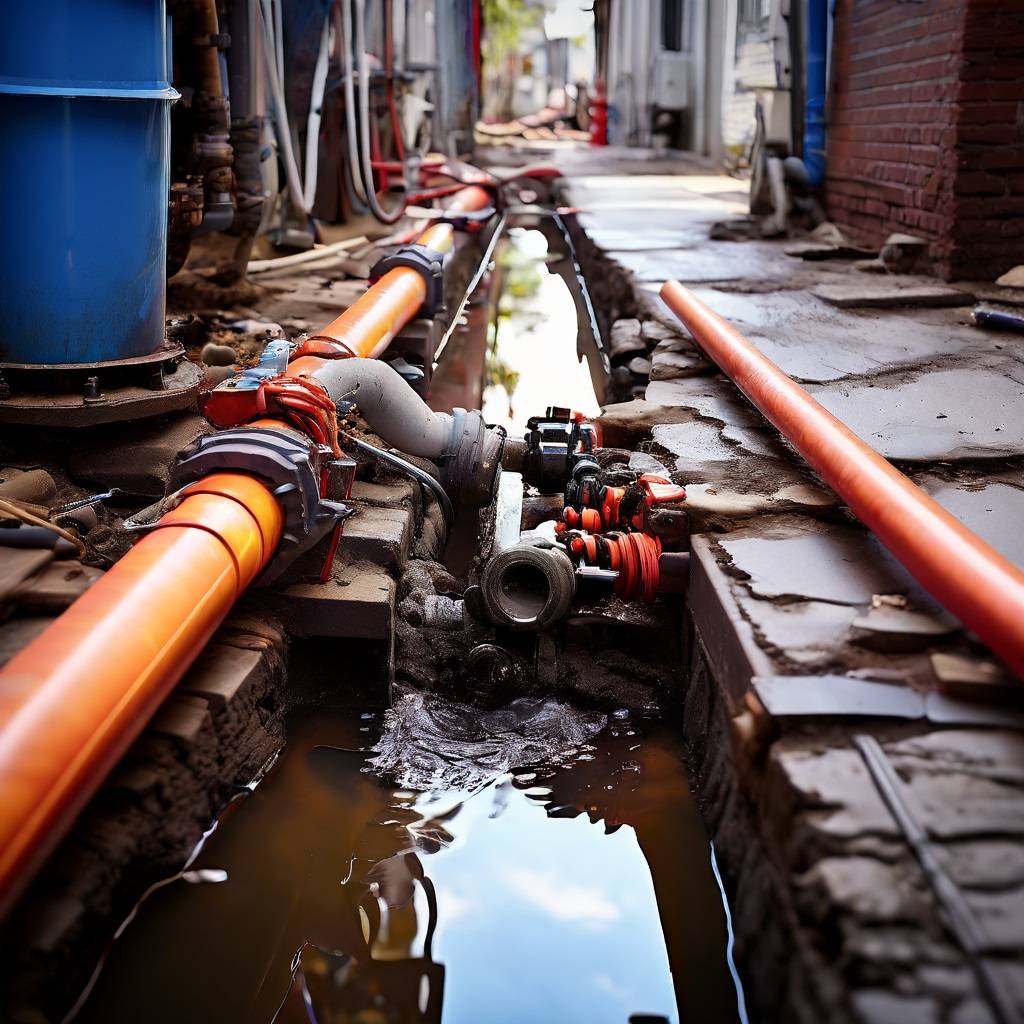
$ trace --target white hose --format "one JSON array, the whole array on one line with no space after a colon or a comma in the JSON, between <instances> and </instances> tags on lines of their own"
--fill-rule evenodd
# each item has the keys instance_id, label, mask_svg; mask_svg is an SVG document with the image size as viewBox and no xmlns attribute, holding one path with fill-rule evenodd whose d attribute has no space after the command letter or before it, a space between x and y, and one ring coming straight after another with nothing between
<instances>
[{"instance_id":1,"label":"white hose","mask_svg":"<svg viewBox=\"0 0 1024 1024\"><path fill-rule=\"evenodd\" d=\"M378 201L373 186L373 172L370 155L369 94L370 90L369 71L365 43L365 6L363 0L351 0L355 5L355 43L357 51L359 86L359 145L361 165L366 201L375 217L384 224L394 224L402 217L404 210L404 203L400 201L394 210L385 211Z\"/></svg>"},{"instance_id":2,"label":"white hose","mask_svg":"<svg viewBox=\"0 0 1024 1024\"><path fill-rule=\"evenodd\" d=\"M325 19L314 75L307 129L305 178L301 177L293 149L286 100L283 90L284 73L283 40L280 5L275 6L272 0L260 0L260 11L263 29L262 36L268 77L277 130L278 142L285 168L289 194L296 209L304 216L309 216L315 198L319 144L319 131L326 85L329 50L329 19Z\"/></svg>"},{"instance_id":3,"label":"white hose","mask_svg":"<svg viewBox=\"0 0 1024 1024\"><path fill-rule=\"evenodd\" d=\"M366 189L363 183L356 136L357 124L354 85L355 73L352 54L353 38L352 10L350 0L342 0L343 24L343 33L342 50L344 62L344 95L347 120L346 131L350 172L354 191L361 202L366 203Z\"/></svg>"}]
</instances>

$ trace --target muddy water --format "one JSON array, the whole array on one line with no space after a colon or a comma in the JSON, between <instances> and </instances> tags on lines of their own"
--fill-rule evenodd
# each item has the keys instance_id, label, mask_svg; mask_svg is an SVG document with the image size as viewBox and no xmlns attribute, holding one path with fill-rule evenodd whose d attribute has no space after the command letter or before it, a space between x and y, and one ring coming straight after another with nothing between
<instances>
[{"instance_id":1,"label":"muddy water","mask_svg":"<svg viewBox=\"0 0 1024 1024\"><path fill-rule=\"evenodd\" d=\"M317 712L291 720L288 750L252 793L232 804L185 874L151 893L114 944L78 1020L112 1022L263 1022L341 1024L584 1022L726 1022L742 1019L742 994L731 964L727 914L703 826L693 802L676 737L654 719L624 712L573 724L556 745L540 750L515 742L498 757L492 736L486 771L471 739L463 738L454 766L464 788L446 788L422 732L416 739L417 754L404 766L395 764L388 744L397 722L374 707ZM505 739L517 737L523 719L553 714L550 708L519 709L505 720ZM395 787L422 778L424 757L432 790Z\"/></svg>"}]
</instances>

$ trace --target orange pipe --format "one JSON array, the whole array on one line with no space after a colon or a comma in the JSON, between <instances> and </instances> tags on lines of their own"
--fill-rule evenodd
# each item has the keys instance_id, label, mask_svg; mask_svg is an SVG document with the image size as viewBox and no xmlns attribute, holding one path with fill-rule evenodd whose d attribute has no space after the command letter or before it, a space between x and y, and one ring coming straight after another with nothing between
<instances>
[{"instance_id":1,"label":"orange pipe","mask_svg":"<svg viewBox=\"0 0 1024 1024\"><path fill-rule=\"evenodd\" d=\"M215 473L183 490L181 503L162 517L157 526L44 631L0 670L0 915L5 914L80 811L201 650L242 592L274 556L283 528L282 510L265 485L242 473ZM418 311L427 295L424 283L414 270L399 268L389 272L321 335L351 355L376 356ZM449 211L468 212L485 208L492 200L487 190L472 185L460 192ZM417 241L442 252L451 249L453 230L450 224L434 224ZM305 356L292 362L288 373L312 372L326 360ZM284 423L260 421L260 425L282 428Z\"/></svg>"},{"instance_id":2,"label":"orange pipe","mask_svg":"<svg viewBox=\"0 0 1024 1024\"><path fill-rule=\"evenodd\" d=\"M0 671L0 915L6 911L203 647L244 589L268 563L280 540L284 516L267 487L251 477L235 473L216 473L186 488L181 501L126 555Z\"/></svg>"},{"instance_id":3,"label":"orange pipe","mask_svg":"<svg viewBox=\"0 0 1024 1024\"><path fill-rule=\"evenodd\" d=\"M419 273L407 267L398 267L386 273L357 301L317 334L313 339L334 342L342 348L342 355L350 357L375 358L382 354L392 340L417 314L427 296L426 285ZM485 209L492 201L491 193L479 186L469 186L458 193L446 213L467 213ZM453 243L453 227L446 223L438 223L427 229L417 239L417 243L442 252L450 251ZM303 364L307 373L316 368L311 364ZM302 373L290 367L289 373ZM315 358L307 355L303 360Z\"/></svg>"},{"instance_id":4,"label":"orange pipe","mask_svg":"<svg viewBox=\"0 0 1024 1024\"><path fill-rule=\"evenodd\" d=\"M944 607L983 639L1019 677L1024 678L1024 573L965 526L845 426L715 312L679 283L671 280L661 288L661 296L707 354L802 455L915 578Z\"/></svg>"}]
</instances>

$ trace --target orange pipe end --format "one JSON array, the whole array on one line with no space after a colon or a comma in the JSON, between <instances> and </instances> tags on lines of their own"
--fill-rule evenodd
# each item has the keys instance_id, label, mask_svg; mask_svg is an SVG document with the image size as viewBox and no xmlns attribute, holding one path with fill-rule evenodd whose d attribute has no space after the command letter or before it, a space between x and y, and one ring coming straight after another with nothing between
<instances>
[{"instance_id":1,"label":"orange pipe end","mask_svg":"<svg viewBox=\"0 0 1024 1024\"><path fill-rule=\"evenodd\" d=\"M219 473L187 489L181 502L161 519L157 526L31 643L24 648L0 671L0 914L6 911L209 639L241 593L272 557L284 528L281 508L265 486L243 474Z\"/></svg>"},{"instance_id":2,"label":"orange pipe end","mask_svg":"<svg viewBox=\"0 0 1024 1024\"><path fill-rule=\"evenodd\" d=\"M728 375L747 398L785 436L858 517L919 582L945 608L983 639L1019 677L1024 678L1024 574L988 543L976 535L843 424L730 325L680 283L671 280L661 288L661 297L694 337L705 353Z\"/></svg>"}]
</instances>

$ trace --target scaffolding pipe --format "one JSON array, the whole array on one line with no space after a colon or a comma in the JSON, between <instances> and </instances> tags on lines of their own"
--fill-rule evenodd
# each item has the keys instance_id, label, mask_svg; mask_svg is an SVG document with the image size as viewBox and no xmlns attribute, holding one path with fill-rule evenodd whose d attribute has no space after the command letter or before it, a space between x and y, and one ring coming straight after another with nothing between
<instances>
[{"instance_id":1,"label":"scaffolding pipe","mask_svg":"<svg viewBox=\"0 0 1024 1024\"><path fill-rule=\"evenodd\" d=\"M1024 573L981 538L976 535L844 425L730 325L680 283L671 280L661 288L661 296L703 350L798 451L912 575L944 607L990 646L1018 677L1024 678Z\"/></svg>"},{"instance_id":2,"label":"scaffolding pipe","mask_svg":"<svg viewBox=\"0 0 1024 1024\"><path fill-rule=\"evenodd\" d=\"M180 503L165 515L143 539L0 671L0 915L4 914L201 650L242 592L270 560L278 545L282 529L282 510L268 488L255 479L240 473L217 473L185 489Z\"/></svg>"}]
</instances>

